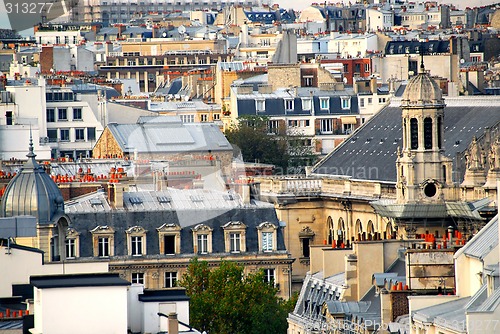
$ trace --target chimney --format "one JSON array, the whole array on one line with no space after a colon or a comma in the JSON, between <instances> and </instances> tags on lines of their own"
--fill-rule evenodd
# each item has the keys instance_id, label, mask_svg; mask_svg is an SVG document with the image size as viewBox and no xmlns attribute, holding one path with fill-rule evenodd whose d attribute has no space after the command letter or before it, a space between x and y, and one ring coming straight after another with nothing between
<instances>
[{"instance_id":1,"label":"chimney","mask_svg":"<svg viewBox=\"0 0 500 334\"><path fill-rule=\"evenodd\" d=\"M120 183L108 183L108 199L109 203L117 209L123 208L123 199L124 185Z\"/></svg>"},{"instance_id":2,"label":"chimney","mask_svg":"<svg viewBox=\"0 0 500 334\"><path fill-rule=\"evenodd\" d=\"M168 314L168 334L178 334L179 332L179 324L176 313L173 312Z\"/></svg>"},{"instance_id":3,"label":"chimney","mask_svg":"<svg viewBox=\"0 0 500 334\"><path fill-rule=\"evenodd\" d=\"M372 94L376 94L377 92L377 78L375 77L371 77L370 80L370 89Z\"/></svg>"}]
</instances>

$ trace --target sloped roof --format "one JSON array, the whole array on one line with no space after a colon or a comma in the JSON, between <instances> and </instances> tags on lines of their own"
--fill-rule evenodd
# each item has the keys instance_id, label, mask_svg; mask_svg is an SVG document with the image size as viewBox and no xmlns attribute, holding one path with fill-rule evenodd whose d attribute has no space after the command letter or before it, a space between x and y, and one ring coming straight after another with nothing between
<instances>
[{"instance_id":1,"label":"sloped roof","mask_svg":"<svg viewBox=\"0 0 500 334\"><path fill-rule=\"evenodd\" d=\"M109 123L108 127L123 152L134 153L135 151L141 153L196 152L201 151L226 151L231 150L231 146L216 124L210 123L199 123L183 124L178 117L172 116L143 116L134 124L123 124Z\"/></svg>"},{"instance_id":2,"label":"sloped roof","mask_svg":"<svg viewBox=\"0 0 500 334\"><path fill-rule=\"evenodd\" d=\"M498 228L498 214L476 234L466 245L461 248L454 254L454 258L457 258L463 254L463 255L481 260L485 258L499 243Z\"/></svg>"},{"instance_id":3,"label":"sloped roof","mask_svg":"<svg viewBox=\"0 0 500 334\"><path fill-rule=\"evenodd\" d=\"M390 105L375 115L326 157L313 168L313 173L331 175L340 175L349 176L360 179L396 182L396 157L397 148L402 146L402 123L401 110L398 99L393 99ZM491 127L500 121L500 115L498 111L499 99L491 99L483 96L481 101L477 99L460 98L454 100L445 107L444 130L444 140L445 154L453 160L454 180L459 180L463 176L457 172L457 156L466 149L474 136L478 137L482 135L487 127ZM453 99L447 99L446 104Z\"/></svg>"}]
</instances>

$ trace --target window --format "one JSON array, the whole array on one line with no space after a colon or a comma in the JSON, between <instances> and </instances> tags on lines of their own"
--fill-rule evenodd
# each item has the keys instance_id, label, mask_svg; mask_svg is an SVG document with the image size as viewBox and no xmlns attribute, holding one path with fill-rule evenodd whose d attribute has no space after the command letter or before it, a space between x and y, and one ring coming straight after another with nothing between
<instances>
[{"instance_id":1,"label":"window","mask_svg":"<svg viewBox=\"0 0 500 334\"><path fill-rule=\"evenodd\" d=\"M110 256L110 238L108 237L98 237L98 256L101 257L106 257Z\"/></svg>"},{"instance_id":2,"label":"window","mask_svg":"<svg viewBox=\"0 0 500 334\"><path fill-rule=\"evenodd\" d=\"M442 147L442 132L441 134L442 128L442 120L441 116L438 116L437 123L437 140L438 148L441 149Z\"/></svg>"},{"instance_id":3,"label":"window","mask_svg":"<svg viewBox=\"0 0 500 334\"><path fill-rule=\"evenodd\" d=\"M60 44L61 43L61 39L60 36L56 36L56 44Z\"/></svg>"},{"instance_id":4,"label":"window","mask_svg":"<svg viewBox=\"0 0 500 334\"><path fill-rule=\"evenodd\" d=\"M302 109L305 111L310 111L312 108L312 102L310 98L302 98Z\"/></svg>"},{"instance_id":5,"label":"window","mask_svg":"<svg viewBox=\"0 0 500 334\"><path fill-rule=\"evenodd\" d=\"M305 226L299 233L299 238L302 250L302 257L309 258L310 254L310 249L309 247L312 240L315 234L308 226Z\"/></svg>"},{"instance_id":6,"label":"window","mask_svg":"<svg viewBox=\"0 0 500 334\"><path fill-rule=\"evenodd\" d=\"M64 36L64 44L69 44L69 36Z\"/></svg>"},{"instance_id":7,"label":"window","mask_svg":"<svg viewBox=\"0 0 500 334\"><path fill-rule=\"evenodd\" d=\"M284 99L284 104L286 112L287 111L292 111L294 108L294 100L292 99Z\"/></svg>"},{"instance_id":8,"label":"window","mask_svg":"<svg viewBox=\"0 0 500 334\"><path fill-rule=\"evenodd\" d=\"M131 283L136 284L144 284L144 273L132 273L132 276Z\"/></svg>"},{"instance_id":9,"label":"window","mask_svg":"<svg viewBox=\"0 0 500 334\"><path fill-rule=\"evenodd\" d=\"M185 123L194 123L195 119L195 115L180 115L181 119L182 122Z\"/></svg>"},{"instance_id":10,"label":"window","mask_svg":"<svg viewBox=\"0 0 500 334\"><path fill-rule=\"evenodd\" d=\"M207 254L208 252L208 235L204 234L201 234L197 236L198 255L199 254Z\"/></svg>"},{"instance_id":11,"label":"window","mask_svg":"<svg viewBox=\"0 0 500 334\"><path fill-rule=\"evenodd\" d=\"M310 255L310 247L309 249L310 243L310 239L308 238L301 238L302 250L302 256L305 257L309 257Z\"/></svg>"},{"instance_id":12,"label":"window","mask_svg":"<svg viewBox=\"0 0 500 334\"><path fill-rule=\"evenodd\" d=\"M350 98L348 97L342 97L341 99L341 103L342 109L350 109Z\"/></svg>"},{"instance_id":13,"label":"window","mask_svg":"<svg viewBox=\"0 0 500 334\"><path fill-rule=\"evenodd\" d=\"M319 98L320 102L320 109L323 110L329 110L329 101L330 99L328 97L324 98L319 97L321 98Z\"/></svg>"},{"instance_id":14,"label":"window","mask_svg":"<svg viewBox=\"0 0 500 334\"><path fill-rule=\"evenodd\" d=\"M367 73L370 71L370 65L368 64L364 64L364 72Z\"/></svg>"},{"instance_id":15,"label":"window","mask_svg":"<svg viewBox=\"0 0 500 334\"><path fill-rule=\"evenodd\" d=\"M320 132L326 134L334 133L333 132L333 119L321 119L320 122Z\"/></svg>"},{"instance_id":16,"label":"window","mask_svg":"<svg viewBox=\"0 0 500 334\"><path fill-rule=\"evenodd\" d=\"M255 99L256 111L259 112L264 112L265 110L265 100L261 99L257 99L256 101Z\"/></svg>"},{"instance_id":17,"label":"window","mask_svg":"<svg viewBox=\"0 0 500 334\"><path fill-rule=\"evenodd\" d=\"M200 117L200 121L203 122L208 122L209 120L209 115L207 114L201 114Z\"/></svg>"},{"instance_id":18,"label":"window","mask_svg":"<svg viewBox=\"0 0 500 334\"><path fill-rule=\"evenodd\" d=\"M131 255L142 255L142 236L132 236L131 239Z\"/></svg>"},{"instance_id":19,"label":"window","mask_svg":"<svg viewBox=\"0 0 500 334\"><path fill-rule=\"evenodd\" d=\"M365 107L365 99L364 98L360 98L359 102L360 100L360 106L361 108Z\"/></svg>"},{"instance_id":20,"label":"window","mask_svg":"<svg viewBox=\"0 0 500 334\"><path fill-rule=\"evenodd\" d=\"M76 243L75 239L66 239L65 245L66 251L66 258L68 259L77 257L76 256Z\"/></svg>"},{"instance_id":21,"label":"window","mask_svg":"<svg viewBox=\"0 0 500 334\"><path fill-rule=\"evenodd\" d=\"M49 139L49 142L57 142L57 129L47 129L47 135Z\"/></svg>"},{"instance_id":22,"label":"window","mask_svg":"<svg viewBox=\"0 0 500 334\"><path fill-rule=\"evenodd\" d=\"M161 254L172 255L180 253L180 233L181 227L175 224L164 224L157 229L159 236L159 248ZM159 201L165 202L169 201L169 198L158 198Z\"/></svg>"},{"instance_id":23,"label":"window","mask_svg":"<svg viewBox=\"0 0 500 334\"><path fill-rule=\"evenodd\" d=\"M47 122L55 122L55 112L54 108L47 108L46 111L46 116Z\"/></svg>"},{"instance_id":24,"label":"window","mask_svg":"<svg viewBox=\"0 0 500 334\"><path fill-rule=\"evenodd\" d=\"M379 99L379 104L382 104L386 102L386 98L379 98L378 101Z\"/></svg>"},{"instance_id":25,"label":"window","mask_svg":"<svg viewBox=\"0 0 500 334\"><path fill-rule=\"evenodd\" d=\"M220 120L220 114L218 113L214 113L213 116L213 120L216 121Z\"/></svg>"},{"instance_id":26,"label":"window","mask_svg":"<svg viewBox=\"0 0 500 334\"><path fill-rule=\"evenodd\" d=\"M275 275L275 269L264 269L264 281L267 283L275 285L276 284Z\"/></svg>"},{"instance_id":27,"label":"window","mask_svg":"<svg viewBox=\"0 0 500 334\"><path fill-rule=\"evenodd\" d=\"M432 149L432 120L430 117L426 117L424 120L424 148L427 149Z\"/></svg>"},{"instance_id":28,"label":"window","mask_svg":"<svg viewBox=\"0 0 500 334\"><path fill-rule=\"evenodd\" d=\"M146 233L147 231L143 228L139 226L130 227L126 232L128 236L127 240L128 246L128 254L134 256L146 255Z\"/></svg>"},{"instance_id":29,"label":"window","mask_svg":"<svg viewBox=\"0 0 500 334\"><path fill-rule=\"evenodd\" d=\"M348 134L352 133L353 129L353 124L343 124L343 132L344 134Z\"/></svg>"},{"instance_id":30,"label":"window","mask_svg":"<svg viewBox=\"0 0 500 334\"><path fill-rule=\"evenodd\" d=\"M304 76L303 79L303 87L312 87L313 85L313 76Z\"/></svg>"},{"instance_id":31,"label":"window","mask_svg":"<svg viewBox=\"0 0 500 334\"><path fill-rule=\"evenodd\" d=\"M61 121L67 121L67 109L65 108L58 108L58 120Z\"/></svg>"},{"instance_id":32,"label":"window","mask_svg":"<svg viewBox=\"0 0 500 334\"><path fill-rule=\"evenodd\" d=\"M368 98L368 105L371 105L372 103L372 98Z\"/></svg>"},{"instance_id":33,"label":"window","mask_svg":"<svg viewBox=\"0 0 500 334\"><path fill-rule=\"evenodd\" d=\"M265 252L269 252L273 250L273 232L262 232L262 251Z\"/></svg>"},{"instance_id":34,"label":"window","mask_svg":"<svg viewBox=\"0 0 500 334\"><path fill-rule=\"evenodd\" d=\"M78 40L77 42L77 36L73 36L73 44L77 44Z\"/></svg>"},{"instance_id":35,"label":"window","mask_svg":"<svg viewBox=\"0 0 500 334\"><path fill-rule=\"evenodd\" d=\"M278 120L269 120L268 123L268 133L271 134L278 134L279 132L280 125L280 121Z\"/></svg>"},{"instance_id":36,"label":"window","mask_svg":"<svg viewBox=\"0 0 500 334\"><path fill-rule=\"evenodd\" d=\"M225 248L225 252L238 252L245 251L246 225L239 221L231 221L222 226L224 230Z\"/></svg>"},{"instance_id":37,"label":"window","mask_svg":"<svg viewBox=\"0 0 500 334\"><path fill-rule=\"evenodd\" d=\"M90 141L95 140L96 138L96 128L94 127L89 127L91 128L87 128L87 140Z\"/></svg>"},{"instance_id":38,"label":"window","mask_svg":"<svg viewBox=\"0 0 500 334\"><path fill-rule=\"evenodd\" d=\"M83 128L79 128L75 129L75 140L78 141L84 141L85 137L84 139L84 132L85 132Z\"/></svg>"},{"instance_id":39,"label":"window","mask_svg":"<svg viewBox=\"0 0 500 334\"><path fill-rule=\"evenodd\" d=\"M416 118L412 118L410 121L410 135L411 149L418 149L418 122Z\"/></svg>"},{"instance_id":40,"label":"window","mask_svg":"<svg viewBox=\"0 0 500 334\"><path fill-rule=\"evenodd\" d=\"M69 129L60 129L60 141L69 141Z\"/></svg>"},{"instance_id":41,"label":"window","mask_svg":"<svg viewBox=\"0 0 500 334\"><path fill-rule=\"evenodd\" d=\"M73 228L69 227L66 232L65 237L65 258L68 259L72 259L78 257L78 249L79 233Z\"/></svg>"},{"instance_id":42,"label":"window","mask_svg":"<svg viewBox=\"0 0 500 334\"><path fill-rule=\"evenodd\" d=\"M73 120L82 120L82 108L73 108Z\"/></svg>"},{"instance_id":43,"label":"window","mask_svg":"<svg viewBox=\"0 0 500 334\"><path fill-rule=\"evenodd\" d=\"M177 272L165 272L165 280L164 287L167 288L172 288L177 286Z\"/></svg>"},{"instance_id":44,"label":"window","mask_svg":"<svg viewBox=\"0 0 500 334\"><path fill-rule=\"evenodd\" d=\"M240 233L230 233L230 252L240 252L241 248L241 243L240 245L241 240L241 236Z\"/></svg>"}]
</instances>

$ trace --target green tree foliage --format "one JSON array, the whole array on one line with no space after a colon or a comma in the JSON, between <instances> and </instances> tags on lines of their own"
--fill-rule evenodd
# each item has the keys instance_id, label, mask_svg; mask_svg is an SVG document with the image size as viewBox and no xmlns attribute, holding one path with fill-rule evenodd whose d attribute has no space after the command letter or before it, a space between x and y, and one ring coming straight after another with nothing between
<instances>
[{"instance_id":1,"label":"green tree foliage","mask_svg":"<svg viewBox=\"0 0 500 334\"><path fill-rule=\"evenodd\" d=\"M306 138L299 133L292 133L286 130L284 125L277 128L269 128L269 118L264 116L243 116L238 118L238 125L233 127L225 132L226 137L230 143L237 146L241 151L244 161L249 162L258 162L272 164L285 173L297 171L302 172L304 167L313 164L316 158L311 150L310 146L305 145Z\"/></svg>"},{"instance_id":2,"label":"green tree foliage","mask_svg":"<svg viewBox=\"0 0 500 334\"><path fill-rule=\"evenodd\" d=\"M220 334L273 334L286 333L287 326L286 317L293 308L293 300L285 301L276 296L277 289L271 284L265 282L263 271L248 275L244 275L242 266L232 262L224 261L216 268L210 270L206 261L200 261L194 257L179 284L186 288L186 292L190 299L190 325L199 330Z\"/></svg>"}]
</instances>

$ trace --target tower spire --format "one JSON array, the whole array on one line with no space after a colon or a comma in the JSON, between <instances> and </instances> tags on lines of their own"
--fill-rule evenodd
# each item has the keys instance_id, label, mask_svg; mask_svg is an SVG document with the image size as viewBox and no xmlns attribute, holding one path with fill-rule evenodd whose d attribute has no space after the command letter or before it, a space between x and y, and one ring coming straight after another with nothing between
<instances>
[{"instance_id":1,"label":"tower spire","mask_svg":"<svg viewBox=\"0 0 500 334\"><path fill-rule=\"evenodd\" d=\"M425 73L424 58L424 51L423 44L421 41L420 46L420 56L421 60L420 67L418 73L421 74Z\"/></svg>"}]
</instances>

